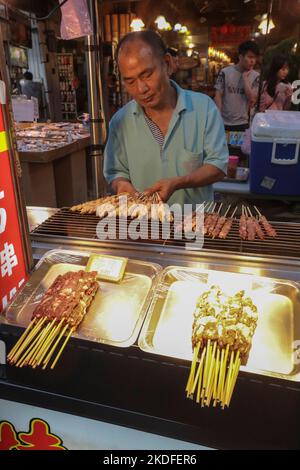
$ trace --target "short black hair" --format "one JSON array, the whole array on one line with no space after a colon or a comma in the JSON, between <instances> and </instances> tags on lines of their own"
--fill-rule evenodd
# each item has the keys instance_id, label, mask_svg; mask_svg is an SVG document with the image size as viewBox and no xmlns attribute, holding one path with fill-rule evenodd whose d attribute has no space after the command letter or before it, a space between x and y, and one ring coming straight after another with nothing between
<instances>
[{"instance_id":1,"label":"short black hair","mask_svg":"<svg viewBox=\"0 0 300 470\"><path fill-rule=\"evenodd\" d=\"M250 41L252 40L248 41L247 41L240 44L238 50L239 55L243 55L244 56L249 52L251 52L257 56L261 55L260 54L259 47L255 41Z\"/></svg>"},{"instance_id":2,"label":"short black hair","mask_svg":"<svg viewBox=\"0 0 300 470\"><path fill-rule=\"evenodd\" d=\"M120 41L117 48L116 53L116 58L118 59L119 54L122 47L127 44L138 40L142 41L146 44L150 46L153 52L156 56L160 58L164 57L167 52L168 52L167 47L159 34L154 31L150 30L146 30L142 31L136 32L131 32L125 35Z\"/></svg>"},{"instance_id":3,"label":"short black hair","mask_svg":"<svg viewBox=\"0 0 300 470\"><path fill-rule=\"evenodd\" d=\"M33 79L33 75L30 71L26 71L23 75L23 78L26 80L31 80Z\"/></svg>"},{"instance_id":4,"label":"short black hair","mask_svg":"<svg viewBox=\"0 0 300 470\"><path fill-rule=\"evenodd\" d=\"M172 47L168 47L167 50L167 51L170 55L174 57L178 57L178 50Z\"/></svg>"}]
</instances>

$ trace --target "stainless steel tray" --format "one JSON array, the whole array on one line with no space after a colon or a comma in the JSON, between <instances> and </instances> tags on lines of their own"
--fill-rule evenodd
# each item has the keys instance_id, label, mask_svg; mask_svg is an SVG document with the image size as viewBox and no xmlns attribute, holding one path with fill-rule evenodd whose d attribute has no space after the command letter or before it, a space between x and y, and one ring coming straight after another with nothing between
<instances>
[{"instance_id":1,"label":"stainless steel tray","mask_svg":"<svg viewBox=\"0 0 300 470\"><path fill-rule=\"evenodd\" d=\"M191 338L193 315L197 297L211 285L216 284L230 294L244 288L251 297L259 310L259 318L247 364L240 368L244 371L292 380L300 382L300 361L295 350L296 346L300 344L300 286L295 282L251 275L202 269L177 267L168 267L163 271L147 315L139 340L139 346L143 351L170 357L188 360L192 360L192 351Z\"/></svg>"},{"instance_id":2,"label":"stainless steel tray","mask_svg":"<svg viewBox=\"0 0 300 470\"><path fill-rule=\"evenodd\" d=\"M162 269L159 265L143 261L129 260L123 280L118 284L105 281L99 281L100 287L83 321L73 336L79 338L121 347L128 347L136 341L139 332L152 296L158 276ZM6 314L6 321L11 324L27 327L31 319L32 313L46 291L58 275L71 271L76 271L84 268L91 253L62 250L53 250L48 252L41 258L27 284L10 306Z\"/></svg>"}]
</instances>

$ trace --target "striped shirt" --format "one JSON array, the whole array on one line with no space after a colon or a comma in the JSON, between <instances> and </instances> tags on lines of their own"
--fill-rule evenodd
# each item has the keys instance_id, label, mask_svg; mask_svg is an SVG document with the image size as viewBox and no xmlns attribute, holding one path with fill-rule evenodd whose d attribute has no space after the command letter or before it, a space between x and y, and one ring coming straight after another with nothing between
<instances>
[{"instance_id":1,"label":"striped shirt","mask_svg":"<svg viewBox=\"0 0 300 470\"><path fill-rule=\"evenodd\" d=\"M154 138L158 144L159 144L161 153L162 153L164 142L164 136L157 124L152 121L147 115L148 114L144 113L145 119L150 130Z\"/></svg>"}]
</instances>

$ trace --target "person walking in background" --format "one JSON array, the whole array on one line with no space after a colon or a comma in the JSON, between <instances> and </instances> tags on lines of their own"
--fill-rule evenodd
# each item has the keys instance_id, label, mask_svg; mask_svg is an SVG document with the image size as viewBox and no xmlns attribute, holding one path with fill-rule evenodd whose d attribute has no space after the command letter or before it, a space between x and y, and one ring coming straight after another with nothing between
<instances>
[{"instance_id":1,"label":"person walking in background","mask_svg":"<svg viewBox=\"0 0 300 470\"><path fill-rule=\"evenodd\" d=\"M40 118L43 117L43 109L42 90L42 86L40 82L34 81L33 80L33 76L31 72L27 71L23 74L23 78L20 80L20 84L21 94L25 95L29 100L33 97L37 99L38 100L39 110L39 114Z\"/></svg>"},{"instance_id":2,"label":"person walking in background","mask_svg":"<svg viewBox=\"0 0 300 470\"><path fill-rule=\"evenodd\" d=\"M254 70L256 64L259 56L259 49L257 44L253 41L248 41L241 44L238 51L239 55L239 62L235 65L228 66L221 70L217 78L215 86L216 92L215 97L215 101L220 111L224 121L226 131L243 131L249 127L249 116L250 112L255 106L257 100L259 85L259 73Z\"/></svg>"},{"instance_id":3,"label":"person walking in background","mask_svg":"<svg viewBox=\"0 0 300 470\"><path fill-rule=\"evenodd\" d=\"M287 78L289 74L289 64L288 59L284 54L280 54L273 57L266 79L263 83L259 109L261 113L267 110L288 110L290 109L293 90L291 83L288 82Z\"/></svg>"}]
</instances>

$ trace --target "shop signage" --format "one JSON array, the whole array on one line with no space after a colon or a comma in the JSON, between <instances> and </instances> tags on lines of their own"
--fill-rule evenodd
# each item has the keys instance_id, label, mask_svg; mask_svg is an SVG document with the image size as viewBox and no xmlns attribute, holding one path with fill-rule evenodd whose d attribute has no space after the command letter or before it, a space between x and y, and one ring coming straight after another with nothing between
<instances>
[{"instance_id":1,"label":"shop signage","mask_svg":"<svg viewBox=\"0 0 300 470\"><path fill-rule=\"evenodd\" d=\"M238 45L243 42L249 40L251 36L251 27L248 25L241 26L230 24L224 24L223 26L217 27L211 27L211 43L214 47L218 46L231 45Z\"/></svg>"},{"instance_id":2,"label":"shop signage","mask_svg":"<svg viewBox=\"0 0 300 470\"><path fill-rule=\"evenodd\" d=\"M21 237L17 208L8 150L8 134L5 128L2 104L0 106L0 202L0 314L5 309L8 303L12 299L19 289L25 283L26 275L26 270Z\"/></svg>"}]
</instances>

